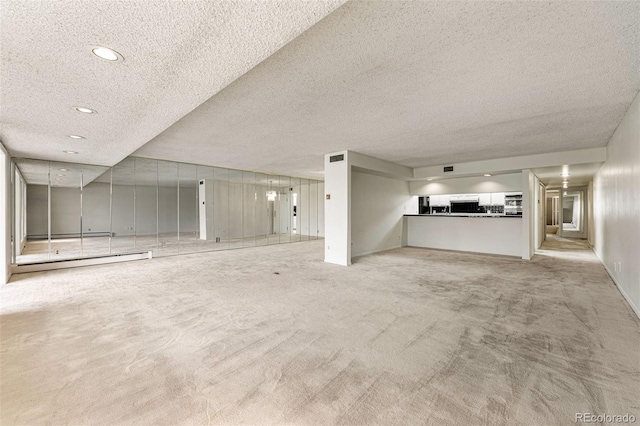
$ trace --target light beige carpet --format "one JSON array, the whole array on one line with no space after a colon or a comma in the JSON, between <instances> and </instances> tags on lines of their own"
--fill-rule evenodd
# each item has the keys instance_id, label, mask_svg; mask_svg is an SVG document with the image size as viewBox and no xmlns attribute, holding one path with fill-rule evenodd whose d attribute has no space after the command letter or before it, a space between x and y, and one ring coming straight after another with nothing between
<instances>
[{"instance_id":1,"label":"light beige carpet","mask_svg":"<svg viewBox=\"0 0 640 426\"><path fill-rule=\"evenodd\" d=\"M509 258L408 248L362 257L349 268L322 263L323 241L198 254L18 276L1 289L0 424L128 424L151 425L200 424L382 424L532 425L573 424L576 412L633 414L640 418L640 323L585 243L555 238L530 262Z\"/></svg>"}]
</instances>

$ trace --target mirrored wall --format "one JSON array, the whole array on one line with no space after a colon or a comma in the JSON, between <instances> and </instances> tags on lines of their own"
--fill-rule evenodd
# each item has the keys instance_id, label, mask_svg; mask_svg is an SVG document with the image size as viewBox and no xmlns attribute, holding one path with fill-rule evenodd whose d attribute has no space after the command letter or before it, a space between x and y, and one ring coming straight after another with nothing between
<instances>
[{"instance_id":1,"label":"mirrored wall","mask_svg":"<svg viewBox=\"0 0 640 426\"><path fill-rule=\"evenodd\" d=\"M113 167L107 167L14 158L13 179L13 261L18 264L152 251L154 256L162 256L270 245L318 239L324 237L324 183L320 181L134 157L129 157Z\"/></svg>"}]
</instances>

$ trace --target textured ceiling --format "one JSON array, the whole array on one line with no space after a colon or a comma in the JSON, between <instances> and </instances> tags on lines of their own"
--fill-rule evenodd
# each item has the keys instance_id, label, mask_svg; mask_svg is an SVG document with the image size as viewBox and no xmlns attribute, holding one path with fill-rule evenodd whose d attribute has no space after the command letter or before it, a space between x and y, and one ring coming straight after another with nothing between
<instances>
[{"instance_id":1,"label":"textured ceiling","mask_svg":"<svg viewBox=\"0 0 640 426\"><path fill-rule=\"evenodd\" d=\"M412 167L605 146L640 86L640 2L537 2L351 1L325 18L138 150L135 155L318 178L325 153L348 149Z\"/></svg>"},{"instance_id":2,"label":"textured ceiling","mask_svg":"<svg viewBox=\"0 0 640 426\"><path fill-rule=\"evenodd\" d=\"M3 0L1 4L1 84L0 139L13 156L108 165L113 165L148 141L338 7L345 0L193 1L144 0L122 1L87 0L79 1L40 0L33 1ZM109 47L124 55L124 61L112 63L95 57L90 51L97 45ZM94 116L73 111L72 106L85 106L98 111ZM69 134L85 135L86 140L71 140ZM64 154L63 150L80 151L79 155Z\"/></svg>"}]
</instances>

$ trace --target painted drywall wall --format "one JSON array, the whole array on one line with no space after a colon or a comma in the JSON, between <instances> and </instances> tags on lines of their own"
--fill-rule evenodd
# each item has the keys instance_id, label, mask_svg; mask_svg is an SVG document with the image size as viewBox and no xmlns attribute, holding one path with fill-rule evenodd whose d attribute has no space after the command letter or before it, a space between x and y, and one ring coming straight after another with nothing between
<instances>
[{"instance_id":1,"label":"painted drywall wall","mask_svg":"<svg viewBox=\"0 0 640 426\"><path fill-rule=\"evenodd\" d=\"M640 252L640 96L637 95L609 142L607 148L607 160L596 174L593 180L595 240L594 250L605 266L620 290L640 318L640 263L638 259Z\"/></svg>"},{"instance_id":2,"label":"painted drywall wall","mask_svg":"<svg viewBox=\"0 0 640 426\"><path fill-rule=\"evenodd\" d=\"M409 187L408 182L400 180L353 171L351 182L351 216L352 256L358 256L398 247L401 247L402 240L403 214L417 214L417 199L409 194ZM410 201L415 201L415 207Z\"/></svg>"},{"instance_id":3,"label":"painted drywall wall","mask_svg":"<svg viewBox=\"0 0 640 426\"><path fill-rule=\"evenodd\" d=\"M410 193L413 195L425 196L430 195L453 194L503 192L522 191L522 182L521 173L513 173L486 177L482 176L478 177L452 178L430 181L413 181L409 183Z\"/></svg>"},{"instance_id":4,"label":"painted drywall wall","mask_svg":"<svg viewBox=\"0 0 640 426\"><path fill-rule=\"evenodd\" d=\"M11 207L11 200L10 196L11 192L11 168L10 157L2 144L0 142L0 212L2 212L2 219L4 223L0 225L0 276L5 284L9 280L11 273L10 265L11 263Z\"/></svg>"},{"instance_id":5,"label":"painted drywall wall","mask_svg":"<svg viewBox=\"0 0 640 426\"><path fill-rule=\"evenodd\" d=\"M522 171L521 175L522 183L521 185L522 189L522 259L530 260L535 251L535 202L537 185L536 181L537 177L529 170L527 169Z\"/></svg>"},{"instance_id":6,"label":"painted drywall wall","mask_svg":"<svg viewBox=\"0 0 640 426\"><path fill-rule=\"evenodd\" d=\"M325 155L324 163L325 179L325 192L329 198L325 200L325 221L328 225L325 230L325 262L346 266L351 264L351 226L350 222L351 190L351 168L348 150ZM344 160L332 162L330 158L336 155L344 155Z\"/></svg>"}]
</instances>

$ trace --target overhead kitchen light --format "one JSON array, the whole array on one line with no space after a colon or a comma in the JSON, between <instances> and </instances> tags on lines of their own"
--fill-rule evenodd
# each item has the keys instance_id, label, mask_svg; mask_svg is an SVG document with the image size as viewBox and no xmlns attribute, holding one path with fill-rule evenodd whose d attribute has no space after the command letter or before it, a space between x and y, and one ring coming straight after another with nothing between
<instances>
[{"instance_id":1,"label":"overhead kitchen light","mask_svg":"<svg viewBox=\"0 0 640 426\"><path fill-rule=\"evenodd\" d=\"M75 139L85 139L85 137L78 135L69 135L70 138Z\"/></svg>"},{"instance_id":2,"label":"overhead kitchen light","mask_svg":"<svg viewBox=\"0 0 640 426\"><path fill-rule=\"evenodd\" d=\"M102 59L109 61L116 61L124 59L121 54L109 48L98 46L92 49L92 53Z\"/></svg>"},{"instance_id":3,"label":"overhead kitchen light","mask_svg":"<svg viewBox=\"0 0 640 426\"><path fill-rule=\"evenodd\" d=\"M485 177L490 177L493 175L489 174L484 174Z\"/></svg>"},{"instance_id":4,"label":"overhead kitchen light","mask_svg":"<svg viewBox=\"0 0 640 426\"><path fill-rule=\"evenodd\" d=\"M86 107L75 106L74 109L79 112L89 114L95 114L98 112L94 110Z\"/></svg>"},{"instance_id":5,"label":"overhead kitchen light","mask_svg":"<svg viewBox=\"0 0 640 426\"><path fill-rule=\"evenodd\" d=\"M69 170L65 168L61 168L58 170L63 171L67 171Z\"/></svg>"},{"instance_id":6,"label":"overhead kitchen light","mask_svg":"<svg viewBox=\"0 0 640 426\"><path fill-rule=\"evenodd\" d=\"M67 150L66 150L62 152L65 152L63 153L70 154L79 154L79 152Z\"/></svg>"}]
</instances>

